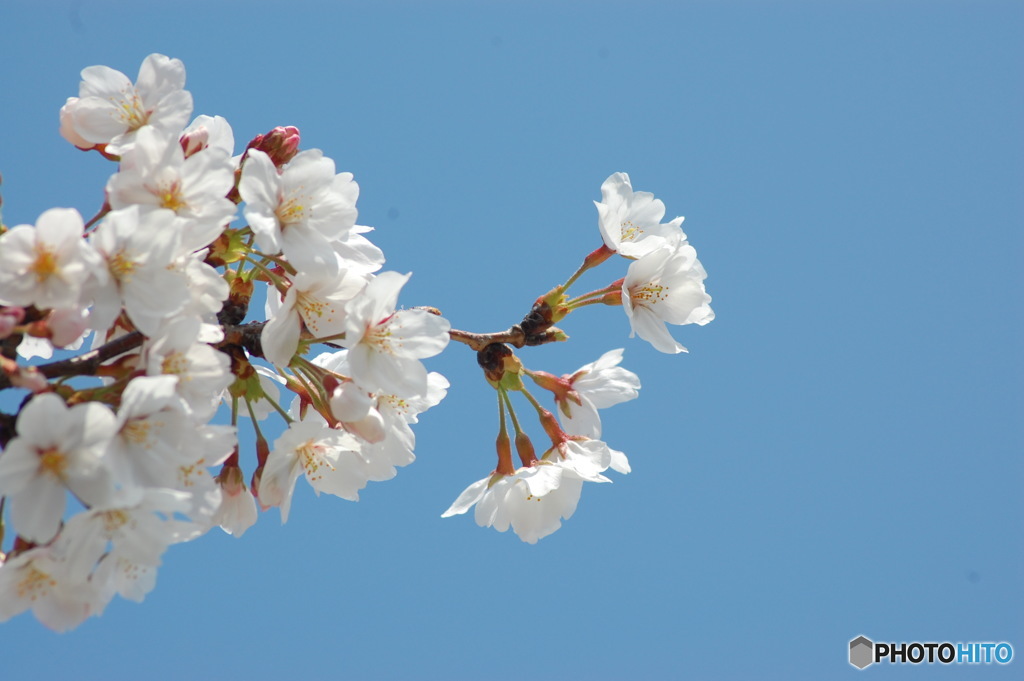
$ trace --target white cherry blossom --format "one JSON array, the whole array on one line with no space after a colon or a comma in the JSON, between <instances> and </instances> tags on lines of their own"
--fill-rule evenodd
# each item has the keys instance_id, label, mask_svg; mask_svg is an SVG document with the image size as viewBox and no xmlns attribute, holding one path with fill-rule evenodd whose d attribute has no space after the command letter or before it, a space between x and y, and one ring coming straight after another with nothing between
<instances>
[{"instance_id":1,"label":"white cherry blossom","mask_svg":"<svg viewBox=\"0 0 1024 681\"><path fill-rule=\"evenodd\" d=\"M54 631L62 632L76 627L89 616L101 613L109 599L89 579L72 574L65 556L54 546L41 546L27 550L7 559L0 567L0 622L4 622L12 617L30 609L39 621Z\"/></svg>"},{"instance_id":2,"label":"white cherry blossom","mask_svg":"<svg viewBox=\"0 0 1024 681\"><path fill-rule=\"evenodd\" d=\"M355 225L352 229L332 241L331 245L341 262L349 269L366 274L376 272L383 266L385 259L383 251L362 234L373 231L373 228L359 225Z\"/></svg>"},{"instance_id":3,"label":"white cherry blossom","mask_svg":"<svg viewBox=\"0 0 1024 681\"><path fill-rule=\"evenodd\" d=\"M362 440L361 455L367 463L369 479L373 481L388 480L397 474L396 468L408 465L415 460L414 452L416 439L411 425L417 423L419 414L440 403L446 395L450 383L442 374L430 372L427 378L427 391L422 394L396 395L380 391L370 394L353 381L344 381L337 389L331 399L331 412L344 428ZM342 350L334 353L324 353L314 358L313 363L342 375L347 375L350 371L347 359L350 351Z\"/></svg>"},{"instance_id":4,"label":"white cherry blossom","mask_svg":"<svg viewBox=\"0 0 1024 681\"><path fill-rule=\"evenodd\" d=\"M448 345L450 325L447 320L424 310L395 310L399 292L411 275L403 275L393 272L384 272L371 280L362 293L346 305L346 337L339 343L349 349L348 361L352 376L357 383L371 392L381 391L396 395L421 395L426 393L428 385L427 370L419 360L439 354Z\"/></svg>"},{"instance_id":5,"label":"white cherry blossom","mask_svg":"<svg viewBox=\"0 0 1024 681\"><path fill-rule=\"evenodd\" d=\"M135 85L124 74L106 66L92 66L83 70L78 98L69 98L61 112L61 134L79 148L104 144L109 154L120 155L132 147L140 130L154 129L165 135L176 134L184 127L192 111L192 95L185 89L185 69L181 61L158 54L151 54L143 61Z\"/></svg>"},{"instance_id":6,"label":"white cherry blossom","mask_svg":"<svg viewBox=\"0 0 1024 681\"><path fill-rule=\"evenodd\" d=\"M53 208L41 214L35 225L17 225L0 236L0 304L28 306L34 305L40 308L77 308L86 284L94 275L102 280L105 276L100 259L83 238L84 224L80 214L74 209Z\"/></svg>"},{"instance_id":7,"label":"white cherry blossom","mask_svg":"<svg viewBox=\"0 0 1024 681\"><path fill-rule=\"evenodd\" d=\"M677 217L665 224L660 223L665 214L665 204L648 192L633 192L628 174L619 172L611 175L601 186L602 202L595 202L599 215L599 227L606 246L611 250L630 258L640 257L670 242L678 242L686 238L681 229L682 217Z\"/></svg>"},{"instance_id":8,"label":"white cherry blossom","mask_svg":"<svg viewBox=\"0 0 1024 681\"><path fill-rule=\"evenodd\" d=\"M512 475L493 474L470 485L441 517L448 517L466 512L475 505L475 521L482 527L493 527L501 533L511 528L524 541L532 544L558 530L562 520L572 517L578 504L584 480L571 468L556 462L542 461L530 467L521 467Z\"/></svg>"},{"instance_id":9,"label":"white cherry blossom","mask_svg":"<svg viewBox=\"0 0 1024 681\"><path fill-rule=\"evenodd\" d=\"M213 518L213 522L218 525L227 533L240 538L257 520L257 510L256 501L242 475L242 471L235 465L224 469L217 479L220 484L222 492L221 504Z\"/></svg>"},{"instance_id":10,"label":"white cherry blossom","mask_svg":"<svg viewBox=\"0 0 1024 681\"><path fill-rule=\"evenodd\" d=\"M260 335L265 358L276 365L284 367L288 365L297 348L302 328L306 328L316 338L324 338L341 334L346 330L345 319L346 303L357 295L366 285L366 276L344 269L331 271L321 269L310 271L299 271L282 300L272 292L268 293L267 304L268 322Z\"/></svg>"},{"instance_id":11,"label":"white cherry blossom","mask_svg":"<svg viewBox=\"0 0 1024 681\"><path fill-rule=\"evenodd\" d=\"M135 602L142 602L147 594L155 587L157 567L134 562L123 555L114 553L104 556L89 581L98 589L101 601L109 602L115 594Z\"/></svg>"},{"instance_id":12,"label":"white cherry blossom","mask_svg":"<svg viewBox=\"0 0 1024 681\"><path fill-rule=\"evenodd\" d=\"M180 141L186 157L190 156L204 149L211 148L220 149L230 157L234 152L234 137L232 128L225 118L218 116L199 115L183 132Z\"/></svg>"},{"instance_id":13,"label":"white cherry blossom","mask_svg":"<svg viewBox=\"0 0 1024 681\"><path fill-rule=\"evenodd\" d=\"M263 252L272 255L282 252L299 269L335 267L331 242L342 237L354 227L357 214L356 205L359 189L351 173L335 173L335 163L318 149L300 151L280 172L266 153L251 148L243 164L239 192L245 202L244 215L256 237L256 244Z\"/></svg>"},{"instance_id":14,"label":"white cherry blossom","mask_svg":"<svg viewBox=\"0 0 1024 681\"><path fill-rule=\"evenodd\" d=\"M180 248L181 233L177 227L175 214L169 210L146 208L135 205L108 213L90 238L90 242L104 261L110 276L96 289L92 325L98 332L108 329L120 312L122 305L132 323L145 335L152 336L166 318L180 311L190 300L187 277L182 273L169 268Z\"/></svg>"},{"instance_id":15,"label":"white cherry blossom","mask_svg":"<svg viewBox=\"0 0 1024 681\"><path fill-rule=\"evenodd\" d=\"M123 155L119 171L109 179L107 186L108 201L115 210L135 204L167 209L179 216L178 228L181 232L181 250L185 253L204 248L220 235L233 217L237 206L225 197L234 184L234 168L228 153L222 149L211 147L194 153L186 158L176 135L170 136L148 128L139 131L135 145Z\"/></svg>"},{"instance_id":16,"label":"white cherry blossom","mask_svg":"<svg viewBox=\"0 0 1024 681\"><path fill-rule=\"evenodd\" d=\"M180 256L172 265L170 269L183 275L187 283L188 299L185 305L175 316L190 317L199 322L200 326L197 336L197 341L205 343L219 343L223 338L223 330L217 317L229 295L231 289L222 274L204 261L207 254L207 248Z\"/></svg>"},{"instance_id":17,"label":"white cherry blossom","mask_svg":"<svg viewBox=\"0 0 1024 681\"><path fill-rule=\"evenodd\" d=\"M117 480L123 485L140 485L150 487L172 487L176 479L178 467L194 462L194 453L190 445L191 433L196 425L186 412L186 407L176 390L179 379L177 375L143 376L132 379L123 392L117 414L117 431L109 447L110 466Z\"/></svg>"},{"instance_id":18,"label":"white cherry blossom","mask_svg":"<svg viewBox=\"0 0 1024 681\"><path fill-rule=\"evenodd\" d=\"M91 573L101 557L106 554L122 558L134 564L155 567L161 565L161 556L170 544L188 540L202 533L195 524L176 519L173 514L188 511L190 494L168 489L144 489L135 487L122 490L107 504L97 506L71 517L61 532L60 541L66 548L70 568L74 574L86 575Z\"/></svg>"},{"instance_id":19,"label":"white cherry blossom","mask_svg":"<svg viewBox=\"0 0 1024 681\"><path fill-rule=\"evenodd\" d=\"M258 499L265 506L276 506L280 508L282 523L287 521L295 484L299 476L303 475L317 494L324 492L349 500L358 501L358 491L364 488L368 479L365 462L359 454L360 444L351 434L329 428L321 420L294 421L274 444L259 482Z\"/></svg>"},{"instance_id":20,"label":"white cherry blossom","mask_svg":"<svg viewBox=\"0 0 1024 681\"><path fill-rule=\"evenodd\" d=\"M97 402L87 402L69 407L55 393L44 393L33 398L22 410L16 422L17 436L10 441L0 457L0 496L8 497L11 524L18 534L37 543L46 543L57 534L66 505L66 497L68 490L84 503L91 505L107 503L114 490L113 483L106 459L107 448L114 434L116 419L109 408Z\"/></svg>"},{"instance_id":21,"label":"white cherry blossom","mask_svg":"<svg viewBox=\"0 0 1024 681\"><path fill-rule=\"evenodd\" d=\"M200 422L208 421L220 403L222 393L233 380L228 357L208 344L197 341L200 325L199 320L192 318L175 318L162 326L159 332L144 347L145 368L147 375L156 376L165 374L178 376L177 392L185 401L193 417Z\"/></svg>"},{"instance_id":22,"label":"white cherry blossom","mask_svg":"<svg viewBox=\"0 0 1024 681\"><path fill-rule=\"evenodd\" d=\"M675 246L660 248L631 263L622 286L622 303L631 325L631 336L638 335L662 352L671 354L687 351L685 347L673 340L664 323L705 325L714 319L714 313L709 304L712 297L705 292L704 281L707 275L692 246L683 243Z\"/></svg>"},{"instance_id":23,"label":"white cherry blossom","mask_svg":"<svg viewBox=\"0 0 1024 681\"><path fill-rule=\"evenodd\" d=\"M622 348L606 352L596 361L585 365L571 375L561 377L567 391L555 395L565 433L592 438L600 438L602 430L598 410L637 398L640 382L636 374L618 366L624 353Z\"/></svg>"}]
</instances>

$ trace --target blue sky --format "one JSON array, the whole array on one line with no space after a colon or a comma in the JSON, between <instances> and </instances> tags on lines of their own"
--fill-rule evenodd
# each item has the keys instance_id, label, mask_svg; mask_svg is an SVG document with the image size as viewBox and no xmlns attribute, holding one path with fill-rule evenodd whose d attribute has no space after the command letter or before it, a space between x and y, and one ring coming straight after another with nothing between
<instances>
[{"instance_id":1,"label":"blue sky","mask_svg":"<svg viewBox=\"0 0 1024 681\"><path fill-rule=\"evenodd\" d=\"M5 223L31 222L49 206L72 206L91 216L111 167L93 154L78 153L57 135L57 112L87 65L106 64L134 77L144 56L157 51L184 60L197 112L227 117L239 145L276 125L293 125L361 183L360 223L371 225L392 269L413 274L400 302L439 307L458 329L503 330L600 243L593 201L608 174L622 170L679 216L705 267L717 319L708 326L672 329L691 354L666 357L629 335L621 310L589 308L565 320L571 343L522 351L528 367L564 374L618 346L643 383L640 399L604 412L605 439L629 455L635 472L585 492L575 517L536 546L441 513L462 489L493 468L494 402L470 351L456 345L428 364L453 382L447 401L420 419L416 462L387 483L370 483L358 505L299 489L286 527L272 510L239 541L217 531L168 552L155 589L141 606L120 600L69 635L52 634L27 615L0 626L5 675L13 679L263 678L456 679L854 678L915 676L901 667L856 670L845 661L848 641L860 634L882 641L1008 641L1024 656L1022 516L1022 219L1024 215L1024 5L1011 2L348 3L186 2L158 6L108 2L6 3L0 10L0 165ZM1024 659L1007 666L917 670L940 678L1013 678ZM584 279L596 288L625 273L614 261Z\"/></svg>"}]
</instances>

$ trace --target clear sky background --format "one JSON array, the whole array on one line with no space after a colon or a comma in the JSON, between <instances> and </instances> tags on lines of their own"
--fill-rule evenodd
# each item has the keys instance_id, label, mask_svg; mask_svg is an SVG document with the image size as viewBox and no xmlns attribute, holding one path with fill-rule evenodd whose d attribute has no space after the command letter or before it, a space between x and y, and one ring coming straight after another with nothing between
<instances>
[{"instance_id":1,"label":"clear sky background","mask_svg":"<svg viewBox=\"0 0 1024 681\"><path fill-rule=\"evenodd\" d=\"M293 125L361 183L360 222L372 226L393 270L414 272L400 302L439 307L458 329L506 329L600 242L593 202L610 172L629 172L635 188L654 192L683 223L706 269L717 320L705 327L672 328L691 354L667 357L629 335L622 310L589 308L565 320L571 343L522 351L529 367L564 374L618 346L643 383L640 399L604 412L606 441L630 455L634 473L585 490L576 515L535 547L474 524L471 517L439 518L461 489L494 468L495 408L470 351L458 345L428 364L453 382L447 401L420 419L416 462L387 483L371 483L357 505L299 487L287 526L271 510L240 541L218 531L167 552L155 591L140 606L121 599L68 635L51 634L28 614L0 626L0 658L5 679L293 678L406 679L662 679L1021 678L1024 656L1022 267L1024 207L1024 5L1018 2L321 2L8 2L0 4L0 165L5 223L33 222L49 206L72 206L91 216L112 165L75 150L57 135L58 107L77 91L81 68L102 63L134 76L145 55L156 51L184 60L197 113L223 115L235 129L236 147L276 125ZM1010 641L1017 651L1010 667L854 670L847 662L848 641L860 634L882 641ZM626 263L614 260L583 280L595 288L623 275Z\"/></svg>"}]
</instances>

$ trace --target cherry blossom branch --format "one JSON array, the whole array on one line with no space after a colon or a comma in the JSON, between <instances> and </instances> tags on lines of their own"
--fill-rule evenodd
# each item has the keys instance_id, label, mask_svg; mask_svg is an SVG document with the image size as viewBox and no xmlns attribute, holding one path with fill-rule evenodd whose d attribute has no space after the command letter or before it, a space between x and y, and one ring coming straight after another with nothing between
<instances>
[{"instance_id":1,"label":"cherry blossom branch","mask_svg":"<svg viewBox=\"0 0 1024 681\"><path fill-rule=\"evenodd\" d=\"M515 325L506 331L489 333L475 333L454 329L449 330L449 335L452 340L468 345L473 350L478 352L490 345L496 343L508 344L517 348L540 345L567 340L568 336L563 332L555 327L551 327L543 332L535 334L527 334L520 325Z\"/></svg>"},{"instance_id":2,"label":"cherry blossom branch","mask_svg":"<svg viewBox=\"0 0 1024 681\"><path fill-rule=\"evenodd\" d=\"M140 332L136 331L120 337L100 347L76 357L36 366L35 370L45 378L66 377L88 374L94 374L102 363L140 346L146 338ZM0 390L12 387L12 383L9 375L0 375Z\"/></svg>"}]
</instances>

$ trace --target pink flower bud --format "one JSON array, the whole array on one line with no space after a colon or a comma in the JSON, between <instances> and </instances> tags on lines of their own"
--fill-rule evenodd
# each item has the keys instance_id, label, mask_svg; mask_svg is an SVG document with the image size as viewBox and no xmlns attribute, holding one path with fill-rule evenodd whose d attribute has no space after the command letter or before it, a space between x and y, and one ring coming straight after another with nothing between
<instances>
[{"instance_id":1,"label":"pink flower bud","mask_svg":"<svg viewBox=\"0 0 1024 681\"><path fill-rule=\"evenodd\" d=\"M82 150L91 150L99 146L84 139L77 131L74 126L73 111L79 100L77 97L69 97L60 111L60 131L61 136L78 148Z\"/></svg>"},{"instance_id":2,"label":"pink flower bud","mask_svg":"<svg viewBox=\"0 0 1024 681\"><path fill-rule=\"evenodd\" d=\"M13 306L9 307L0 308L0 338L6 338L13 332L14 328L24 320L25 314L24 308Z\"/></svg>"},{"instance_id":3,"label":"pink flower bud","mask_svg":"<svg viewBox=\"0 0 1024 681\"><path fill-rule=\"evenodd\" d=\"M89 315L86 310L71 308L53 310L48 317L48 324L51 335L50 340L55 347L64 347L73 343L81 337L87 327Z\"/></svg>"},{"instance_id":4,"label":"pink flower bud","mask_svg":"<svg viewBox=\"0 0 1024 681\"><path fill-rule=\"evenodd\" d=\"M280 168L287 163L298 153L300 140L300 132L295 126L278 126L266 134L258 135L248 144L247 149L256 149L262 151L268 155L276 167Z\"/></svg>"},{"instance_id":5,"label":"pink flower bud","mask_svg":"<svg viewBox=\"0 0 1024 681\"><path fill-rule=\"evenodd\" d=\"M205 127L201 127L180 137L180 142L186 158L207 147L209 143L209 130Z\"/></svg>"}]
</instances>

